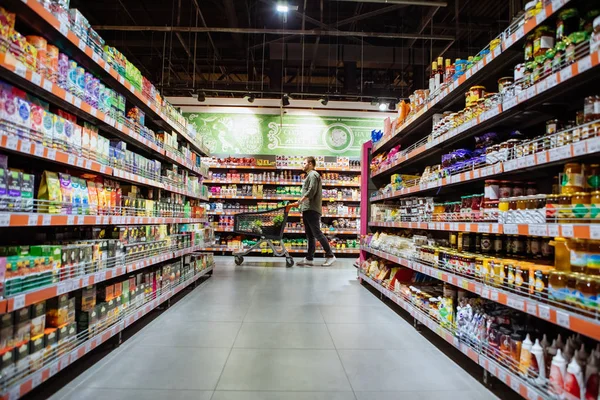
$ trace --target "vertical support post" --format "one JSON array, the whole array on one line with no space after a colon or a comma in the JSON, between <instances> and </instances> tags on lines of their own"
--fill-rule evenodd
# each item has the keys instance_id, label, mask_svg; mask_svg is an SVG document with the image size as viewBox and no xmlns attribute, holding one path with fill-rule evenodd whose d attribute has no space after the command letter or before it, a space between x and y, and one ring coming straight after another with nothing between
<instances>
[{"instance_id":1,"label":"vertical support post","mask_svg":"<svg viewBox=\"0 0 600 400\"><path fill-rule=\"evenodd\" d=\"M367 235L369 227L368 226L370 206L369 201L370 166L370 157L373 145L371 140L367 142L363 143L361 153L361 174L360 197L360 203L361 207L360 216L360 237ZM359 262L362 263L367 257L366 253L361 250Z\"/></svg>"}]
</instances>

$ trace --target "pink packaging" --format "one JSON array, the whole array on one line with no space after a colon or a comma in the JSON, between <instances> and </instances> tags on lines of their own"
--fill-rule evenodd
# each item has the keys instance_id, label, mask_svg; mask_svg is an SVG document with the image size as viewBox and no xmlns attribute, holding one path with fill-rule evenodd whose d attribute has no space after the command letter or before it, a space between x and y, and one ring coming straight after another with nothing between
<instances>
[{"instance_id":1,"label":"pink packaging","mask_svg":"<svg viewBox=\"0 0 600 400\"><path fill-rule=\"evenodd\" d=\"M58 83L63 89L68 90L68 83L69 63L69 59L67 55L61 52L58 57Z\"/></svg>"}]
</instances>

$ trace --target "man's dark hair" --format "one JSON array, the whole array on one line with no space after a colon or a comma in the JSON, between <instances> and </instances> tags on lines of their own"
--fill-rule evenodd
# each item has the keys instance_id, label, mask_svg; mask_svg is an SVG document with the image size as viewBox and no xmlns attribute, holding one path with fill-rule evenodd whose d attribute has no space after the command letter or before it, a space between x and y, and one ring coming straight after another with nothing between
<instances>
[{"instance_id":1,"label":"man's dark hair","mask_svg":"<svg viewBox=\"0 0 600 400\"><path fill-rule=\"evenodd\" d=\"M306 160L314 166L312 167L316 167L316 161L314 157L312 156L309 156L305 157L305 159Z\"/></svg>"}]
</instances>

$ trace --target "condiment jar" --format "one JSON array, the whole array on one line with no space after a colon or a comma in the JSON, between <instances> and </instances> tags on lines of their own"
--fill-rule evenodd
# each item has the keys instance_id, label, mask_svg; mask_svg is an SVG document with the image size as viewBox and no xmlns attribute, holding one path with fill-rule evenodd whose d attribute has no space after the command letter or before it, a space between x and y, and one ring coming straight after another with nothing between
<instances>
[{"instance_id":1,"label":"condiment jar","mask_svg":"<svg viewBox=\"0 0 600 400\"><path fill-rule=\"evenodd\" d=\"M533 44L533 56L536 57L545 55L546 51L554 47L554 36L555 32L550 27L542 25L536 29L534 33Z\"/></svg>"},{"instance_id":2,"label":"condiment jar","mask_svg":"<svg viewBox=\"0 0 600 400\"><path fill-rule=\"evenodd\" d=\"M591 202L590 211L590 222L593 223L600 223L600 190L595 190L597 191L593 191L590 195L590 204Z\"/></svg>"},{"instance_id":3,"label":"condiment jar","mask_svg":"<svg viewBox=\"0 0 600 400\"><path fill-rule=\"evenodd\" d=\"M501 181L499 184L499 198L509 198L513 196L512 191L512 186L510 181Z\"/></svg>"},{"instance_id":4,"label":"condiment jar","mask_svg":"<svg viewBox=\"0 0 600 400\"><path fill-rule=\"evenodd\" d=\"M570 268L572 272L583 273L585 272L587 267L588 243L586 240L580 239L569 239L567 242L567 246L569 250L570 254Z\"/></svg>"},{"instance_id":5,"label":"condiment jar","mask_svg":"<svg viewBox=\"0 0 600 400\"><path fill-rule=\"evenodd\" d=\"M570 194L582 191L584 187L584 177L582 169L582 165L578 163L567 163L564 167L563 177L561 181L561 194Z\"/></svg>"},{"instance_id":6,"label":"condiment jar","mask_svg":"<svg viewBox=\"0 0 600 400\"><path fill-rule=\"evenodd\" d=\"M589 243L587 256L586 263L586 268L585 273L589 275L600 276L600 241L590 241Z\"/></svg>"},{"instance_id":7,"label":"condiment jar","mask_svg":"<svg viewBox=\"0 0 600 400\"><path fill-rule=\"evenodd\" d=\"M567 279L568 273L561 271L552 271L549 273L548 284L548 294L549 300L555 301L563 303L566 302L567 292Z\"/></svg>"},{"instance_id":8,"label":"condiment jar","mask_svg":"<svg viewBox=\"0 0 600 400\"><path fill-rule=\"evenodd\" d=\"M589 193L583 192L578 192L573 194L571 198L572 212L573 215L576 220L586 219L590 218L591 204L591 197Z\"/></svg>"}]
</instances>

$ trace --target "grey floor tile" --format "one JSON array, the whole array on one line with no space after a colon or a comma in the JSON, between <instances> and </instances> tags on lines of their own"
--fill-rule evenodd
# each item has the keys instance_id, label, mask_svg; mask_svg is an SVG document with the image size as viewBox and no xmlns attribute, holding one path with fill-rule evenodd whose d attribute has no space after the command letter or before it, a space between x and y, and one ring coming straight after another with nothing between
<instances>
[{"instance_id":1,"label":"grey floor tile","mask_svg":"<svg viewBox=\"0 0 600 400\"><path fill-rule=\"evenodd\" d=\"M352 392L274 392L256 391L252 392L244 391L216 391L211 400L357 400Z\"/></svg>"},{"instance_id":2,"label":"grey floor tile","mask_svg":"<svg viewBox=\"0 0 600 400\"><path fill-rule=\"evenodd\" d=\"M325 324L307 323L258 323L244 322L233 347L240 348L302 349L334 349L330 334Z\"/></svg>"},{"instance_id":3,"label":"grey floor tile","mask_svg":"<svg viewBox=\"0 0 600 400\"><path fill-rule=\"evenodd\" d=\"M112 362L105 365L92 377L85 383L87 387L97 388L134 389L168 389L191 390L214 390L230 350L223 348L214 349L208 348L164 348L159 351L150 347L133 346L115 357Z\"/></svg>"},{"instance_id":4,"label":"grey floor tile","mask_svg":"<svg viewBox=\"0 0 600 400\"><path fill-rule=\"evenodd\" d=\"M400 317L385 305L383 304L376 306L365 307L351 306L319 306L326 323L330 324L333 323L398 323L401 321Z\"/></svg>"},{"instance_id":5,"label":"grey floor tile","mask_svg":"<svg viewBox=\"0 0 600 400\"><path fill-rule=\"evenodd\" d=\"M229 304L201 304L187 303L171 311L160 317L167 324L174 322L199 321L228 322L241 322L246 314L249 305Z\"/></svg>"},{"instance_id":6,"label":"grey floor tile","mask_svg":"<svg viewBox=\"0 0 600 400\"><path fill-rule=\"evenodd\" d=\"M210 400L213 393L212 391L178 390L155 390L133 389L121 389L93 388L81 387L68 393L61 397L51 397L50 400L96 400L100 399L123 400L163 400L167 398L170 400Z\"/></svg>"},{"instance_id":7,"label":"grey floor tile","mask_svg":"<svg viewBox=\"0 0 600 400\"><path fill-rule=\"evenodd\" d=\"M241 326L241 322L190 321L186 322L179 321L168 324L157 324L149 327L142 332L137 344L142 346L191 347L206 347L215 348L220 347L231 348L233 344Z\"/></svg>"},{"instance_id":8,"label":"grey floor tile","mask_svg":"<svg viewBox=\"0 0 600 400\"><path fill-rule=\"evenodd\" d=\"M315 323L323 323L324 321L318 306L310 305L264 304L266 305L256 304L252 304L243 322L292 322Z\"/></svg>"},{"instance_id":9,"label":"grey floor tile","mask_svg":"<svg viewBox=\"0 0 600 400\"><path fill-rule=\"evenodd\" d=\"M273 350L239 349L234 348L231 353L219 382L217 390L309 391L348 391L352 390L335 350L299 350L277 349Z\"/></svg>"},{"instance_id":10,"label":"grey floor tile","mask_svg":"<svg viewBox=\"0 0 600 400\"><path fill-rule=\"evenodd\" d=\"M446 390L450 391L462 389L466 387L470 389L470 380L466 378L467 374L458 368L444 368L438 364L440 356L422 349L413 350L338 350L342 362L354 391L423 391L428 390L439 391Z\"/></svg>"},{"instance_id":11,"label":"grey floor tile","mask_svg":"<svg viewBox=\"0 0 600 400\"><path fill-rule=\"evenodd\" d=\"M411 326L407 323L403 324L399 323L397 324L328 324L328 328L330 332L337 349L385 349L390 350L422 348L431 346L429 342Z\"/></svg>"}]
</instances>

